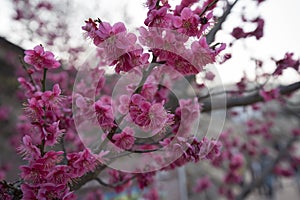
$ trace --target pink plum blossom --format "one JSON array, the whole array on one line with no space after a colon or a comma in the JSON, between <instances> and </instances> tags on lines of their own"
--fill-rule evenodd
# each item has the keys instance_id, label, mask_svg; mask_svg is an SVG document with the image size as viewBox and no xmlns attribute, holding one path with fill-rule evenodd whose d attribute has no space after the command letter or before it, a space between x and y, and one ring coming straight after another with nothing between
<instances>
[{"instance_id":1,"label":"pink plum blossom","mask_svg":"<svg viewBox=\"0 0 300 200\"><path fill-rule=\"evenodd\" d=\"M38 45L32 50L26 50L25 53L24 61L29 64L35 67L36 70L48 69L52 69L60 67L60 63L54 58L54 54L52 52L48 51L44 51L44 47L40 45Z\"/></svg>"},{"instance_id":2,"label":"pink plum blossom","mask_svg":"<svg viewBox=\"0 0 300 200\"><path fill-rule=\"evenodd\" d=\"M23 138L23 143L18 149L19 152L23 157L24 155L24 159L35 159L41 156L41 154L40 149L39 149L32 143L32 139L29 135L25 135Z\"/></svg>"},{"instance_id":3,"label":"pink plum blossom","mask_svg":"<svg viewBox=\"0 0 300 200\"><path fill-rule=\"evenodd\" d=\"M59 120L58 122L54 122L54 123L43 128L43 131L45 139L45 145L52 146L56 143L57 143L57 141L62 132L62 130L60 130L59 125Z\"/></svg>"},{"instance_id":4,"label":"pink plum blossom","mask_svg":"<svg viewBox=\"0 0 300 200\"><path fill-rule=\"evenodd\" d=\"M72 178L75 178L81 176L85 173L89 171L94 170L98 162L97 161L96 156L95 156L87 149L86 149L81 152L77 153L69 153L67 156L68 161L68 165L71 166L70 175L71 173Z\"/></svg>"},{"instance_id":5,"label":"pink plum blossom","mask_svg":"<svg viewBox=\"0 0 300 200\"><path fill-rule=\"evenodd\" d=\"M164 6L158 9L155 9L151 10L148 12L146 20L144 22L145 25L151 27L157 27L166 28L170 28L172 24L172 20L173 16L172 15L167 13L169 6Z\"/></svg>"},{"instance_id":6,"label":"pink plum blossom","mask_svg":"<svg viewBox=\"0 0 300 200\"><path fill-rule=\"evenodd\" d=\"M196 185L194 189L195 191L196 192L200 193L206 190L212 186L212 183L208 176L204 176L206 177L200 178L198 179Z\"/></svg>"},{"instance_id":7,"label":"pink plum blossom","mask_svg":"<svg viewBox=\"0 0 300 200\"><path fill-rule=\"evenodd\" d=\"M211 80L214 80L215 76L215 74L213 72L209 71L205 73L205 79L213 81Z\"/></svg>"},{"instance_id":8,"label":"pink plum blossom","mask_svg":"<svg viewBox=\"0 0 300 200\"><path fill-rule=\"evenodd\" d=\"M113 169L108 171L109 177L109 182L110 184L114 184L120 182L125 181L131 178L131 175L128 173L127 173ZM123 191L130 186L131 182L132 181L128 181L123 184L119 185L115 187L114 186L114 190L118 193L122 192Z\"/></svg>"},{"instance_id":9,"label":"pink plum blossom","mask_svg":"<svg viewBox=\"0 0 300 200\"><path fill-rule=\"evenodd\" d=\"M142 127L147 131L151 131L156 132L162 130L168 121L171 116L169 116L164 108L162 103L154 103L152 104L145 99L144 97L139 94L134 94L131 99L131 102L129 110L130 115L132 120L138 125Z\"/></svg>"},{"instance_id":10,"label":"pink plum blossom","mask_svg":"<svg viewBox=\"0 0 300 200\"><path fill-rule=\"evenodd\" d=\"M244 163L244 159L242 154L235 154L235 156L234 154L230 160L230 168L231 170L235 170L241 167L242 167L242 166Z\"/></svg>"},{"instance_id":11,"label":"pink plum blossom","mask_svg":"<svg viewBox=\"0 0 300 200\"><path fill-rule=\"evenodd\" d=\"M181 33L185 34L189 36L194 36L198 35L198 31L199 31L198 27L199 23L199 16L193 13L191 9L186 7L181 11L181 16L179 17L177 16L173 18L173 24L176 29Z\"/></svg>"},{"instance_id":12,"label":"pink plum blossom","mask_svg":"<svg viewBox=\"0 0 300 200\"><path fill-rule=\"evenodd\" d=\"M263 89L259 91L260 96L264 99L264 101L268 102L269 101L278 99L280 95L280 92L278 88L274 88L276 89L266 90Z\"/></svg>"},{"instance_id":13,"label":"pink plum blossom","mask_svg":"<svg viewBox=\"0 0 300 200\"><path fill-rule=\"evenodd\" d=\"M122 132L114 135L112 139L116 142L114 142L115 145L123 150L131 149L134 143L134 130L129 127L125 127Z\"/></svg>"},{"instance_id":14,"label":"pink plum blossom","mask_svg":"<svg viewBox=\"0 0 300 200\"><path fill-rule=\"evenodd\" d=\"M112 106L100 100L99 99L96 103L95 101L95 109L97 120L100 126L105 129L112 128L114 125L115 127L114 120L112 110Z\"/></svg>"}]
</instances>

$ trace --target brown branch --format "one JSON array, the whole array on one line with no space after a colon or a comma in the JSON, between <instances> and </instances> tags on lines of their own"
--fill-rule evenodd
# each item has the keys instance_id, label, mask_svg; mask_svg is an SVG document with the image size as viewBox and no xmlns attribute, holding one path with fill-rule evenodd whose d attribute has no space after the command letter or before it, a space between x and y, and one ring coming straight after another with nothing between
<instances>
[{"instance_id":1,"label":"brown branch","mask_svg":"<svg viewBox=\"0 0 300 200\"><path fill-rule=\"evenodd\" d=\"M110 184L105 182L101 179L98 177L95 178L96 181L100 184L106 187L113 188L120 186L127 183L132 180L136 178L136 175L133 175L133 176L125 180L118 182L114 184Z\"/></svg>"},{"instance_id":2,"label":"brown branch","mask_svg":"<svg viewBox=\"0 0 300 200\"><path fill-rule=\"evenodd\" d=\"M228 5L226 10L223 15L219 18L218 17L218 21L214 26L209 32L206 36L206 40L208 44L210 44L214 42L215 38L216 35L219 30L221 30L222 26L222 24L226 21L227 17L231 12L232 9L238 1L238 0L235 1L235 2L230 5ZM217 0L215 1L214 1L203 10L199 15L200 17L210 8L219 1ZM195 76L193 74L191 77L190 75L187 79L189 82L190 83L195 80Z\"/></svg>"},{"instance_id":3,"label":"brown branch","mask_svg":"<svg viewBox=\"0 0 300 200\"><path fill-rule=\"evenodd\" d=\"M29 65L25 63L22 57L20 56L19 55L19 60L25 72L28 76L29 80L30 78L30 84L31 82L32 86L34 86L36 92L38 90L37 85L34 80L32 76L33 75L28 72L28 67Z\"/></svg>"},{"instance_id":4,"label":"brown branch","mask_svg":"<svg viewBox=\"0 0 300 200\"><path fill-rule=\"evenodd\" d=\"M1 184L3 188L8 190L9 192L9 194L13 195L13 199L21 199L23 195L22 191L19 187L19 185L17 186L15 186L15 184L8 183L4 180L0 181L0 186ZM23 181L18 181L15 183L20 183Z\"/></svg>"},{"instance_id":5,"label":"brown branch","mask_svg":"<svg viewBox=\"0 0 300 200\"><path fill-rule=\"evenodd\" d=\"M202 17L203 14L204 16L205 12L206 12L212 8L219 0L215 0L212 2L204 8L204 9L199 15L199 17Z\"/></svg>"},{"instance_id":6,"label":"brown branch","mask_svg":"<svg viewBox=\"0 0 300 200\"><path fill-rule=\"evenodd\" d=\"M88 182L94 180L95 180L102 185L107 187L114 188L116 187L124 184L137 177L134 175L130 178L114 184L110 184L105 182L101 180L98 176L98 175L108 166L100 164L102 165L98 165L95 170L87 173L81 177L73 181L69 186L71 191L74 191L79 189Z\"/></svg>"},{"instance_id":7,"label":"brown branch","mask_svg":"<svg viewBox=\"0 0 300 200\"><path fill-rule=\"evenodd\" d=\"M80 189L82 186L88 182L93 180L97 178L98 174L106 168L106 166L104 165L98 165L94 171L86 173L86 174L79 178L73 181L70 185L70 190L73 191Z\"/></svg>"},{"instance_id":8,"label":"brown branch","mask_svg":"<svg viewBox=\"0 0 300 200\"><path fill-rule=\"evenodd\" d=\"M68 165L67 152L66 153L65 142L65 134L64 132L59 140L59 143L63 152L63 158L61 162L61 164L66 165Z\"/></svg>"},{"instance_id":9,"label":"brown branch","mask_svg":"<svg viewBox=\"0 0 300 200\"><path fill-rule=\"evenodd\" d=\"M251 93L259 89L260 88L262 88L262 86L256 86L256 87L249 89L240 91L238 90L229 90L216 92L210 93L208 91L208 94L202 96L198 96L198 100L200 101L200 100L209 98L213 96L224 95L224 94L228 95L230 94L232 95L244 93L244 94L247 93Z\"/></svg>"},{"instance_id":10,"label":"brown branch","mask_svg":"<svg viewBox=\"0 0 300 200\"><path fill-rule=\"evenodd\" d=\"M212 109L212 103L209 99L202 102L203 104L201 112L209 112L213 109L215 110L219 109L230 108L234 107L251 105L252 104L263 101L263 98L260 96L258 91L253 94L245 96L237 97L230 97L226 98L226 102L225 106L223 103L225 100L220 98L219 99L215 99L216 103L214 104ZM296 82L294 83L289 85L283 86L279 86L278 88L280 92L281 95L287 95L292 93L300 89L300 82Z\"/></svg>"},{"instance_id":11,"label":"brown branch","mask_svg":"<svg viewBox=\"0 0 300 200\"><path fill-rule=\"evenodd\" d=\"M219 19L218 17L218 21L208 34L207 33L206 39L208 44L212 44L210 43L214 42L215 38L216 35L219 30L221 30L223 24L226 20L228 16L231 12L232 8L235 6L238 1L238 0L235 1L235 2L230 5L227 6L227 8L224 13Z\"/></svg>"}]
</instances>

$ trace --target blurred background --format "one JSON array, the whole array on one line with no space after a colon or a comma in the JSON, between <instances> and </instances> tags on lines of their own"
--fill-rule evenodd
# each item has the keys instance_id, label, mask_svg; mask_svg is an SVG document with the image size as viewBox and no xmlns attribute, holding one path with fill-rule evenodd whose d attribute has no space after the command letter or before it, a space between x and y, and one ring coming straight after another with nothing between
<instances>
[{"instance_id":1,"label":"blurred background","mask_svg":"<svg viewBox=\"0 0 300 200\"><path fill-rule=\"evenodd\" d=\"M8 172L7 179L13 182L18 176L18 170L13 167L23 162L11 147L20 141L12 136L21 110L22 103L18 97L18 85L16 78L20 73L20 59L23 55L24 49L31 49L38 44L42 44L49 50L53 51L62 62L64 68L68 69L82 61L93 47L92 42L86 39L81 28L88 18L95 19L99 17L103 21L114 23L120 21L125 23L129 31L137 32L136 28L142 26L147 14L147 9L144 1L130 0L126 1L122 0L92 0L88 1L74 0L52 0L50 5L45 1L34 0L30 3L26 0L1 0L0 7L0 120L0 169ZM233 57L222 65L216 64L221 79L226 88L232 88L234 83L239 82L246 73L248 78L254 80L256 74L255 67L256 63L252 60L258 59L264 61L264 72L272 72L274 68L274 62L271 58L278 59L282 58L286 52L294 52L295 57L300 57L300 25L298 21L300 17L300 0L265 0L258 8L255 0L239 0L224 23L221 30L216 35L216 41L225 43L229 46L224 53L230 53ZM156 178L158 182L161 194L164 199L221 199L216 193L217 188L211 188L206 193L194 194L193 189L199 177L203 177L208 174L212 175L213 179L218 179L223 176L222 172L216 169L212 169L209 164L198 163L200 164L191 164L171 172L161 172ZM267 198L296 200L300 198L299 183L299 173L293 178L278 178L272 183L274 187L274 196L262 195L264 188L260 188L251 194L248 199L263 199ZM239 134L245 130L244 124L250 119L268 120L263 110L257 114L247 108L238 108L229 112L223 129L233 131L235 136L248 140ZM280 128L272 130L273 134L283 137L279 133L290 129L294 126L299 126L299 105L293 107L294 113L274 103L265 108L267 111L271 109L280 114L276 122ZM254 25L244 24L241 18L242 14L251 19L261 16L265 20L264 37L259 40L251 38L235 40L231 33L234 27L240 26L247 30L252 30ZM291 69L287 69L282 77L274 80L273 84L289 84L299 80L299 75ZM113 191L104 189L105 197L110 198L129 199L127 192L117 196ZM224 1L220 1L216 10L216 15L223 15L222 9L225 5ZM138 198L140 191L136 188L132 188L130 198ZM202 122L210 118L209 114L203 114ZM171 6L181 1L170 1ZM233 118L233 112L241 114ZM300 98L296 94L295 101ZM208 127L202 126L203 131ZM33 8L29 5L38 5ZM245 172L246 176L252 176Z\"/></svg>"}]
</instances>

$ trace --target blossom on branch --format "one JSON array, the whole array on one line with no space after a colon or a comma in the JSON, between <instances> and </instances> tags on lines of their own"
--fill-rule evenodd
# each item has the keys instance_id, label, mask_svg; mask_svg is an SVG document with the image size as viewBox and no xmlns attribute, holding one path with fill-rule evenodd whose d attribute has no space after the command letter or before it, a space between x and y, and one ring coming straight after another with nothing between
<instances>
[{"instance_id":1,"label":"blossom on branch","mask_svg":"<svg viewBox=\"0 0 300 200\"><path fill-rule=\"evenodd\" d=\"M29 64L35 67L36 70L49 69L54 69L60 67L61 64L54 58L54 54L52 52L48 51L44 51L44 47L42 45L38 45L32 50L26 50L25 53L24 61L28 64Z\"/></svg>"}]
</instances>

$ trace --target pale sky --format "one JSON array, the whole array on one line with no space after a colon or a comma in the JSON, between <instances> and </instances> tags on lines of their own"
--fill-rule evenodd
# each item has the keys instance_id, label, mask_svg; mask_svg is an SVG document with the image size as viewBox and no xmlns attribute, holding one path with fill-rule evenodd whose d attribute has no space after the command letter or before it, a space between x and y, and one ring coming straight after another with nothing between
<instances>
[{"instance_id":1,"label":"pale sky","mask_svg":"<svg viewBox=\"0 0 300 200\"><path fill-rule=\"evenodd\" d=\"M249 56L254 56L263 60L269 60L270 57L274 57L278 59L282 58L286 52L294 52L296 57L300 57L300 25L299 21L300 17L300 0L267 0L266 2L262 3L258 11L250 7L245 9L250 13L255 13L259 12L265 20L264 37L258 41L252 37L248 42L240 41L236 43L232 50L234 57L226 63L218 68L221 75L222 74L229 74L226 72L230 67L230 75L221 76L225 82L237 81L241 75L242 69L248 70L250 75L253 74L253 63L246 62ZM292 71L287 70L284 74L285 78L284 82L291 82L296 79L300 80L299 75L295 75ZM232 24L238 23L234 18L232 15L225 27L223 28L232 27ZM220 33L217 38L218 42L226 39L226 35ZM274 69L273 62L268 61L267 66L270 66L272 73Z\"/></svg>"},{"instance_id":2,"label":"pale sky","mask_svg":"<svg viewBox=\"0 0 300 200\"><path fill-rule=\"evenodd\" d=\"M300 24L298 20L300 19L300 11L299 13L300 4L300 0L267 0L262 4L258 10L250 4L247 4L246 11L250 16L261 14L265 20L265 37L258 41L252 38L248 41L238 41L230 50L234 57L226 63L217 67L218 70L224 83L237 82L245 69L251 78L253 76L253 69L254 63L249 61L249 57L254 56L268 61L267 64L270 68L270 70L274 70L273 62L269 61L269 57L282 58L286 52L294 52L296 57L300 57ZM73 34L76 39L83 40L81 28L84 20L90 17L95 18L99 17L105 21L109 21L113 23L126 19L125 23L129 24L128 29L131 30L142 25L147 11L144 5L144 1L136 0L113 0L109 1L105 0L96 0L97 4L81 0L77 0L71 5L79 12L72 12L72 25L74 29ZM9 0L1 0L0 15L0 36L5 36L13 42L18 42L22 36L22 32L12 31L12 27L17 30L19 27L13 27L16 23L11 23L10 17L13 13ZM216 38L218 42L228 42L233 39L228 33L236 26L240 25L239 11L241 6L237 5L232 15L224 26L225 30L219 33ZM299 78L299 75L294 75L288 70L284 74L286 78L282 81L289 82ZM31 48L36 45L26 41L23 45L24 48ZM170 0L171 4L179 0ZM239 0L242 2L249 2L249 0Z\"/></svg>"}]
</instances>

